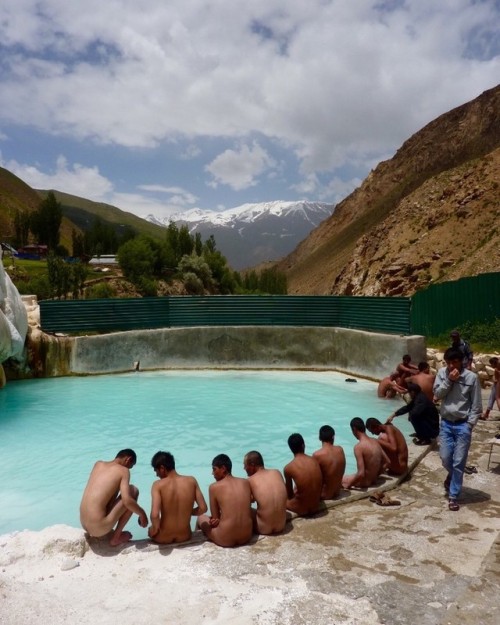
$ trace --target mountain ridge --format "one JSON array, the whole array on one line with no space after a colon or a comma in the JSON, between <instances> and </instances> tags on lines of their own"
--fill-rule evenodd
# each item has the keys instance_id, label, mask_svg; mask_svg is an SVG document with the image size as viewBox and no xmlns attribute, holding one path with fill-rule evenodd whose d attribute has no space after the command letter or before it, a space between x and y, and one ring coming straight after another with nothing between
<instances>
[{"instance_id":1,"label":"mountain ridge","mask_svg":"<svg viewBox=\"0 0 500 625\"><path fill-rule=\"evenodd\" d=\"M180 225L187 225L191 234L199 232L204 239L213 234L217 242L218 247L227 258L230 265L237 270L245 269L265 262L274 261L288 254L315 227L336 209L332 203L302 201L274 201L259 203L248 203L218 212L196 208L182 213L178 213L161 220L149 214L148 221L166 226L172 221Z\"/></svg>"},{"instance_id":2,"label":"mountain ridge","mask_svg":"<svg viewBox=\"0 0 500 625\"><path fill-rule=\"evenodd\" d=\"M432 206L427 202L419 202L418 193L429 180L436 180L447 171L466 180L473 173L460 171L460 167L479 161L487 163L489 155L496 164L495 150L500 146L500 85L485 92L474 100L443 114L406 140L391 159L381 162L355 191L337 205L332 216L320 225L289 255L275 265L287 274L290 293L305 294L342 294L377 295L396 294L388 284L390 273L379 272L377 280L372 277L374 258L366 244L366 238L371 238L379 243L379 249L384 247L388 230L382 227L391 221L391 215L397 212L404 223L404 212L398 211L403 202L413 194L419 213L427 214L439 210L441 193L446 187L449 201L456 195L445 175L440 182L444 189L436 191ZM432 261L432 246L422 240L416 223L415 230L386 250L387 266L408 262L400 248L406 244L417 258L423 254ZM491 220L493 232L496 237L495 221L498 217L498 191L495 198L496 165L490 170L485 164L484 181L479 174L475 186L479 185L484 202L476 207L485 211L484 221ZM414 273L398 285L398 294L411 294L417 288L423 288L432 282L461 274L455 264L454 272L440 266L438 272L429 272L427 279ZM420 227L427 232L435 230L428 242L436 246L442 228L446 229L446 224L432 223L430 229L423 219ZM483 272L484 262L478 260L476 271ZM500 270L496 257L489 266ZM458 191L461 187L458 180L454 180L452 185ZM459 193L456 198L457 207L464 198ZM355 276L356 272L367 276L364 281ZM480 229L480 224L475 224L473 230ZM472 269L463 265L464 272ZM465 181L463 187L469 189L469 185ZM483 237L477 232L478 241Z\"/></svg>"}]
</instances>

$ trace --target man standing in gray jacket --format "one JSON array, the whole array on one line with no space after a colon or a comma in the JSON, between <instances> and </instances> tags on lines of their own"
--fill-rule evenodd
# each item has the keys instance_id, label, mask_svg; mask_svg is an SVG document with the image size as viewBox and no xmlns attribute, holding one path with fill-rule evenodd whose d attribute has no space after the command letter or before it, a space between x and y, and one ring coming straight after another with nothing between
<instances>
[{"instance_id":1,"label":"man standing in gray jacket","mask_svg":"<svg viewBox=\"0 0 500 625\"><path fill-rule=\"evenodd\" d=\"M449 495L449 511L459 511L459 505L457 501L462 488L463 476L471 441L472 431L482 413L481 389L477 375L463 366L463 354L458 350L452 347L447 350L444 355L446 366L438 371L434 385L434 395L441 400L440 413L441 417L440 434L440 455L444 467L448 472L444 485Z\"/></svg>"}]
</instances>

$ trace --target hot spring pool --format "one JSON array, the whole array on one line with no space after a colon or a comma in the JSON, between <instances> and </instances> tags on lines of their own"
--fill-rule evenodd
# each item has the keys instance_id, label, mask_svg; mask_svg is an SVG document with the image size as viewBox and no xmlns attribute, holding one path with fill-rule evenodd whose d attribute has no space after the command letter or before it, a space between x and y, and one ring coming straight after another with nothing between
<instances>
[{"instance_id":1,"label":"hot spring pool","mask_svg":"<svg viewBox=\"0 0 500 625\"><path fill-rule=\"evenodd\" d=\"M346 375L332 372L271 371L161 371L87 377L74 377L10 382L0 393L0 449L3 469L0 484L0 534L23 529L35 530L59 523L79 527L79 502L90 471L96 459L111 460L120 449L130 447L137 452L138 462L131 472L133 482L141 491L139 502L149 515L150 489L155 476L150 464L151 456L160 449L173 452L179 473L195 475L208 502L208 485L212 482L211 461L218 453L227 453L233 460L233 475L246 477L242 466L244 453L252 449L260 450L267 467L282 469L291 458L286 439L292 432L300 432L306 441L306 454L319 448L318 433L320 425L331 424L336 430L336 442L345 448L348 472L353 472L355 465L352 449L355 442L348 424L353 417L376 417L383 421L401 402L377 399L375 383L359 379L357 383L346 383ZM136 538L146 537L146 531L138 527L135 516L128 526ZM407 436L411 430L411 424L402 416L396 424Z\"/></svg>"}]
</instances>

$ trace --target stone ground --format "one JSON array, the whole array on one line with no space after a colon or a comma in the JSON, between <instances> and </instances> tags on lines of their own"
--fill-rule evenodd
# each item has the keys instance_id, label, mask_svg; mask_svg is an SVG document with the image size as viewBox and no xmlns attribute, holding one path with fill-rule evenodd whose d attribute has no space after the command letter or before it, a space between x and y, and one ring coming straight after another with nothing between
<instances>
[{"instance_id":1,"label":"stone ground","mask_svg":"<svg viewBox=\"0 0 500 625\"><path fill-rule=\"evenodd\" d=\"M163 624L310 625L497 625L500 621L500 446L487 470L489 447L487 443L500 428L500 415L497 411L488 422L478 422L468 463L477 467L477 473L466 475L460 512L449 512L443 488L444 473L436 449L410 448L412 458L421 457L409 480L399 484L386 482L387 494L402 505L384 508L369 501L366 493L353 493L350 503L338 505L311 519L295 519L282 536L262 538L238 549L221 549L197 536L190 545L161 548L142 540L115 550L95 539L88 544L79 530L57 526L41 532L22 532L12 537L0 537L0 621L1 625L60 624Z\"/></svg>"}]
</instances>

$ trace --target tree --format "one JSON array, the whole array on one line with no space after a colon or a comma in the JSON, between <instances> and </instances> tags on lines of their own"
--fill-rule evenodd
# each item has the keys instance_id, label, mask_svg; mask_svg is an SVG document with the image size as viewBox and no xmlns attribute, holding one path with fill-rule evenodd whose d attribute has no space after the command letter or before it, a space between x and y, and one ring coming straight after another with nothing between
<instances>
[{"instance_id":1,"label":"tree","mask_svg":"<svg viewBox=\"0 0 500 625\"><path fill-rule=\"evenodd\" d=\"M179 253L181 257L186 255L190 255L193 251L194 247L194 240L190 233L187 225L182 225L179 231L178 244L179 242Z\"/></svg>"},{"instance_id":2,"label":"tree","mask_svg":"<svg viewBox=\"0 0 500 625\"><path fill-rule=\"evenodd\" d=\"M156 254L149 238L144 236L140 236L128 241L121 246L118 251L118 261L125 277L129 279L134 283L139 282L142 277L149 278L154 274L154 268L156 260Z\"/></svg>"},{"instance_id":3,"label":"tree","mask_svg":"<svg viewBox=\"0 0 500 625\"><path fill-rule=\"evenodd\" d=\"M30 214L27 212L16 211L14 218L14 228L15 234L13 244L14 248L19 248L25 246L28 242L30 227Z\"/></svg>"},{"instance_id":4,"label":"tree","mask_svg":"<svg viewBox=\"0 0 500 625\"><path fill-rule=\"evenodd\" d=\"M45 199L40 204L39 208L31 214L30 224L30 228L38 243L43 244L48 246L49 250L55 250L59 242L60 235L59 231L62 219L62 208L60 202L58 202L53 191L50 191Z\"/></svg>"}]
</instances>

